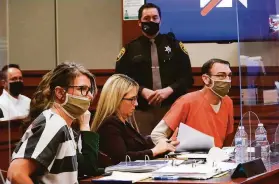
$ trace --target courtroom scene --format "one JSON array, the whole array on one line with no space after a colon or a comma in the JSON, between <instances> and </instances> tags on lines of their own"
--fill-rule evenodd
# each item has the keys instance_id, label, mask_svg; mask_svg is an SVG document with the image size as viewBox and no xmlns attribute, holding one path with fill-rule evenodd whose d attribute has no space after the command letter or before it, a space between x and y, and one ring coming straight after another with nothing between
<instances>
[{"instance_id":1,"label":"courtroom scene","mask_svg":"<svg viewBox=\"0 0 279 184\"><path fill-rule=\"evenodd\" d=\"M120 184L136 183L140 184L183 183L192 184L196 183L211 184L231 183L252 184L279 184L279 0L103 0L47 0L43 1L29 0L0 0L0 184Z\"/></svg>"}]
</instances>

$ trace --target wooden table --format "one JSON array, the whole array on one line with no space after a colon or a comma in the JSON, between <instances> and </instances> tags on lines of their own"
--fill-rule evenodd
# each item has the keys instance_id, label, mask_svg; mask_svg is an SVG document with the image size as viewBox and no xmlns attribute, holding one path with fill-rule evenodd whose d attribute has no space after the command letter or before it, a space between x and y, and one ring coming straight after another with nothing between
<instances>
[{"instance_id":1,"label":"wooden table","mask_svg":"<svg viewBox=\"0 0 279 184\"><path fill-rule=\"evenodd\" d=\"M248 178L243 178L231 179L231 173L228 174L219 178L214 178L206 180L172 180L164 181L148 179L138 182L136 183L141 184L166 184L181 183L194 184L198 183L215 184L234 184L238 183L245 184L279 184L279 158L277 157L274 161L273 159L273 164L266 173L265 173ZM85 179L80 181L80 184L90 184L93 177L91 178Z\"/></svg>"},{"instance_id":2,"label":"wooden table","mask_svg":"<svg viewBox=\"0 0 279 184\"><path fill-rule=\"evenodd\" d=\"M275 164L277 165L272 166L271 170L267 172L253 177L247 178L245 178L231 179L231 173L219 178L214 178L206 180L182 180L164 181L156 181L151 179L147 179L137 183L142 184L171 184L176 183L195 184L199 183L208 184L256 184L279 184L279 163Z\"/></svg>"}]
</instances>

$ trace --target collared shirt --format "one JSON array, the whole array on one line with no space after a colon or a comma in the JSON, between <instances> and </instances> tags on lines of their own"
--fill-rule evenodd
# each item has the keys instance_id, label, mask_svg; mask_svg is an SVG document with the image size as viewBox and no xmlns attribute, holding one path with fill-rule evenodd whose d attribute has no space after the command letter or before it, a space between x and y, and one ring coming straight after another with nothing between
<instances>
[{"instance_id":1,"label":"collared shirt","mask_svg":"<svg viewBox=\"0 0 279 184\"><path fill-rule=\"evenodd\" d=\"M172 104L176 99L187 92L187 89L191 88L193 81L190 58L189 57L187 51L182 43L170 36L165 34L158 34L155 38L155 43L157 47L159 67L162 88L170 87L173 89L173 93L166 99L162 102L162 106L168 106ZM139 93L140 94L143 88L153 89L152 69L151 48L150 49L151 44L150 39L144 36L140 36L135 40L132 41L122 48L117 58L116 67L116 73L121 73L127 75L137 81L140 86ZM138 102L139 104L137 108L142 110L146 110L151 107L145 99L140 95L139 96Z\"/></svg>"},{"instance_id":2,"label":"collared shirt","mask_svg":"<svg viewBox=\"0 0 279 184\"><path fill-rule=\"evenodd\" d=\"M0 118L0 121L4 121L9 120L23 118L27 116L28 116L30 108L30 102L31 102L30 98L27 97L23 95L19 95L17 99L12 96L4 89L2 94L0 97L0 108L3 112L4 117L2 118Z\"/></svg>"}]
</instances>

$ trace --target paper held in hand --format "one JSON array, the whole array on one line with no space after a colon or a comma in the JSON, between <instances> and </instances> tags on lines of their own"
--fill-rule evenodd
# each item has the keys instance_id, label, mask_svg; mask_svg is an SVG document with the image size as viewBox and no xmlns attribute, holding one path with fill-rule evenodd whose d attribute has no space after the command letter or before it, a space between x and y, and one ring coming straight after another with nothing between
<instances>
[{"instance_id":1,"label":"paper held in hand","mask_svg":"<svg viewBox=\"0 0 279 184\"><path fill-rule=\"evenodd\" d=\"M181 152L199 150L208 150L214 147L214 138L199 131L183 123L180 123L177 138L180 142L176 149L176 152Z\"/></svg>"}]
</instances>

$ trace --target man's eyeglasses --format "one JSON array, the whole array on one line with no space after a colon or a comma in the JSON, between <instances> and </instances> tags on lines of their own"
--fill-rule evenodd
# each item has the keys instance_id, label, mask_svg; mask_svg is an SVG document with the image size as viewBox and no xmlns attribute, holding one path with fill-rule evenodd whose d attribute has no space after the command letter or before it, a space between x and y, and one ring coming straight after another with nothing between
<instances>
[{"instance_id":1,"label":"man's eyeglasses","mask_svg":"<svg viewBox=\"0 0 279 184\"><path fill-rule=\"evenodd\" d=\"M86 96L87 96L90 91L92 95L93 93L93 89L91 87L85 86L67 86L70 88L77 88L81 93L81 95Z\"/></svg>"},{"instance_id":2,"label":"man's eyeglasses","mask_svg":"<svg viewBox=\"0 0 279 184\"><path fill-rule=\"evenodd\" d=\"M127 98L122 98L122 100L127 100L131 102L133 104L135 104L138 98L136 95L135 97Z\"/></svg>"},{"instance_id":3,"label":"man's eyeglasses","mask_svg":"<svg viewBox=\"0 0 279 184\"><path fill-rule=\"evenodd\" d=\"M216 77L220 80L224 80L228 77L231 81L232 75L233 74L227 74L229 75L225 74L219 74L215 75L211 75L211 76L215 76Z\"/></svg>"}]
</instances>

